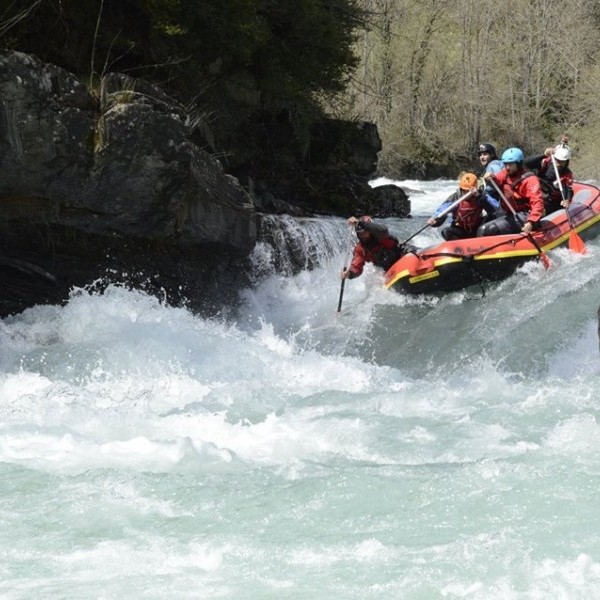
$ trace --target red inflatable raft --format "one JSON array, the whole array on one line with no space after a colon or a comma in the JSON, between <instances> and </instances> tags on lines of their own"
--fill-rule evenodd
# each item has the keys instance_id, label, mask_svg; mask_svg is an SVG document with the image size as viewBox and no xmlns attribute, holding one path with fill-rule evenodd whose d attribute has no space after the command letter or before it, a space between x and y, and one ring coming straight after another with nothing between
<instances>
[{"instance_id":1,"label":"red inflatable raft","mask_svg":"<svg viewBox=\"0 0 600 600\"><path fill-rule=\"evenodd\" d=\"M385 287L404 293L419 294L452 291L487 282L500 280L506 278L527 261L539 258L540 254L562 245L567 245L574 229L582 239L590 239L600 232L600 189L594 185L575 182L573 186L574 194L572 202L568 209L571 222L563 208L543 218L540 230L528 235L519 233L506 235L470 238L452 241L448 241L407 254L392 265L385 275Z\"/></svg>"}]
</instances>

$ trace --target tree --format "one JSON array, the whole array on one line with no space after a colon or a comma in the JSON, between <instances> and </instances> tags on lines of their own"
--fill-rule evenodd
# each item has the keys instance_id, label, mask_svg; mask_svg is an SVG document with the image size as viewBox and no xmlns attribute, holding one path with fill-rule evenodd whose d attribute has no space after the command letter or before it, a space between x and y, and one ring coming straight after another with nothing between
<instances>
[{"instance_id":1,"label":"tree","mask_svg":"<svg viewBox=\"0 0 600 600\"><path fill-rule=\"evenodd\" d=\"M107 70L123 71L166 84L179 93L191 96L211 86L224 90L223 81L236 72L251 73L260 93L305 98L316 92L334 93L344 88L348 74L358 63L353 51L356 27L360 24L360 13L354 0L296 0L292 3L274 0L93 0L0 0L1 34L4 44L15 49L36 54L42 59L62 66L81 75L100 74Z\"/></svg>"},{"instance_id":2,"label":"tree","mask_svg":"<svg viewBox=\"0 0 600 600\"><path fill-rule=\"evenodd\" d=\"M503 2L488 0L428 0L418 3L414 0L362 0L362 7L372 14L378 28L361 34L361 65L354 73L354 87L348 94L349 108L345 114L356 115L360 106L365 117L372 119L379 125L384 149L380 156L380 165L390 173L408 171L422 175L428 166L451 175L457 168L473 165L473 150L478 141L494 141L498 147L520 144L527 151L537 151L559 137L564 130L571 130L573 140L585 121L595 123L598 112L597 64L600 30L600 14L594 0L565 0L555 3L539 0L507 0ZM361 101L357 89L368 90L369 103Z\"/></svg>"}]
</instances>

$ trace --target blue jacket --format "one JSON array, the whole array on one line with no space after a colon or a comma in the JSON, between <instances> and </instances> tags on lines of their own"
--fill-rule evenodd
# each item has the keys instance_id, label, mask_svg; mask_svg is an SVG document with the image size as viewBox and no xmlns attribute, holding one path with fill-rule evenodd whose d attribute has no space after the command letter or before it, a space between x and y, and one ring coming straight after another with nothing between
<instances>
[{"instance_id":1,"label":"blue jacket","mask_svg":"<svg viewBox=\"0 0 600 600\"><path fill-rule=\"evenodd\" d=\"M494 159L487 164L483 174L490 173L495 175L501 171L505 167L502 161L498 159ZM499 196L497 192L491 183L487 183L485 187L485 193L499 204L500 200Z\"/></svg>"},{"instance_id":2,"label":"blue jacket","mask_svg":"<svg viewBox=\"0 0 600 600\"><path fill-rule=\"evenodd\" d=\"M502 161L498 159L495 159L491 161L486 165L484 173L490 173L495 174L497 173L504 168L504 165Z\"/></svg>"}]
</instances>

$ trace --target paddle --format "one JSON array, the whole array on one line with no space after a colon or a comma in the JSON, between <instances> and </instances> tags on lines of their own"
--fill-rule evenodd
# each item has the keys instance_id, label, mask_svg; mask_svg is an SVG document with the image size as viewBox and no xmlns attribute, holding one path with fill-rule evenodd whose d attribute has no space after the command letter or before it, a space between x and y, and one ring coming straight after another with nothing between
<instances>
[{"instance_id":1,"label":"paddle","mask_svg":"<svg viewBox=\"0 0 600 600\"><path fill-rule=\"evenodd\" d=\"M341 281L341 285L340 290L338 305L337 309L337 313L340 313L341 311L343 296L345 283L346 279L344 277ZM344 272L348 269L344 266L343 270Z\"/></svg>"},{"instance_id":2,"label":"paddle","mask_svg":"<svg viewBox=\"0 0 600 600\"><path fill-rule=\"evenodd\" d=\"M459 198L443 211L435 217L437 219L446 215L454 209L461 202L466 199L473 194L477 190L473 189L468 192ZM431 226L428 222L425 226L424 226L415 233L405 240L400 243L401 246L405 244L415 237L427 228Z\"/></svg>"},{"instance_id":3,"label":"paddle","mask_svg":"<svg viewBox=\"0 0 600 600\"><path fill-rule=\"evenodd\" d=\"M341 283L337 312L339 314L341 311L343 297L346 278L342 278ZM343 267L343 274L348 270L347 264L350 253L352 242L352 229L350 229L349 241L348 245L348 249L346 253L346 263Z\"/></svg>"},{"instance_id":4,"label":"paddle","mask_svg":"<svg viewBox=\"0 0 600 600\"><path fill-rule=\"evenodd\" d=\"M573 224L568 210L568 206L565 206L565 210L571 231L569 239L569 250L582 254L585 254L587 250L584 242L578 234ZM554 154L551 154L551 157L553 166L557 180L563 203L566 201L564 190L558 169L558 166Z\"/></svg>"},{"instance_id":5,"label":"paddle","mask_svg":"<svg viewBox=\"0 0 600 600\"><path fill-rule=\"evenodd\" d=\"M516 211L508 201L506 197L495 181L492 176L489 180L498 193L505 205L513 215L518 223L522 226L524 225L523 221L518 215ZM533 237L530 232L525 234L537 250L545 269L549 268L551 264L548 257L539 244Z\"/></svg>"}]
</instances>

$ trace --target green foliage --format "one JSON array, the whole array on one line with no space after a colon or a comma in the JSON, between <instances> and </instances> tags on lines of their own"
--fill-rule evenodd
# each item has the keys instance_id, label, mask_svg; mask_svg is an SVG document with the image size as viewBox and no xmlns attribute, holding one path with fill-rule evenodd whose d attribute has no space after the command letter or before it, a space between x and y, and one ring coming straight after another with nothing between
<instances>
[{"instance_id":1,"label":"green foliage","mask_svg":"<svg viewBox=\"0 0 600 600\"><path fill-rule=\"evenodd\" d=\"M306 98L316 92L332 93L343 89L346 76L357 63L353 52L354 34L360 16L354 0L24 0L0 0L0 35L4 46L30 53L86 77L108 71L120 71L161 83L184 96L195 96L201 90L211 87L221 94L226 80L239 73L249 74L259 92L271 97Z\"/></svg>"}]
</instances>

